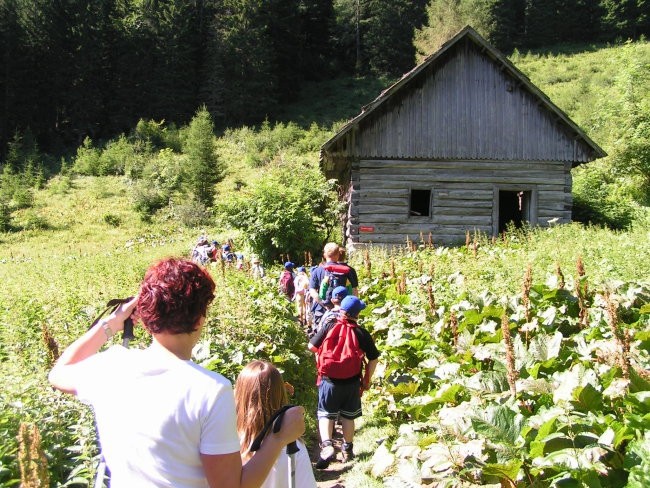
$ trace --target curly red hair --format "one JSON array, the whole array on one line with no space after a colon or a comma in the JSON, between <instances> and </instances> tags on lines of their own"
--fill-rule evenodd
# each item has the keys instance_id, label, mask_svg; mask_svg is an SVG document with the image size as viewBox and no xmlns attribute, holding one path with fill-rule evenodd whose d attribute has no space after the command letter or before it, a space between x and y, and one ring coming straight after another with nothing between
<instances>
[{"instance_id":1,"label":"curly red hair","mask_svg":"<svg viewBox=\"0 0 650 488\"><path fill-rule=\"evenodd\" d=\"M190 333L196 330L200 319L206 315L207 308L214 298L215 284L208 272L196 264L188 260L175 258L166 258L149 267L141 284L137 306L137 312L145 328L152 333L168 332L174 334Z\"/></svg>"}]
</instances>

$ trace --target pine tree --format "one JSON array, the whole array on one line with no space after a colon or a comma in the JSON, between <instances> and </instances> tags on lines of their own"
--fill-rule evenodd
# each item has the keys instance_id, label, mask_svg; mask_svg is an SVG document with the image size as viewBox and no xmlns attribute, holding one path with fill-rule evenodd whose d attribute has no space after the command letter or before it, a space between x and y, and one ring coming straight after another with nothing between
<instances>
[{"instance_id":1,"label":"pine tree","mask_svg":"<svg viewBox=\"0 0 650 488\"><path fill-rule=\"evenodd\" d=\"M215 185L224 178L224 170L217 157L214 144L214 125L210 114L204 106L197 112L187 128L183 145L183 152L187 158L187 164L185 172L185 182L197 201L208 207L214 205Z\"/></svg>"}]
</instances>

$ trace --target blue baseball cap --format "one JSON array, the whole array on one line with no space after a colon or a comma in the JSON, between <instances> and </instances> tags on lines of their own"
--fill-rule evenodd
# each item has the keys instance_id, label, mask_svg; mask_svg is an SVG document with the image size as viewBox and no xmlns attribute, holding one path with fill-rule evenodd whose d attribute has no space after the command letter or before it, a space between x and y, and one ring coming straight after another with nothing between
<instances>
[{"instance_id":1,"label":"blue baseball cap","mask_svg":"<svg viewBox=\"0 0 650 488\"><path fill-rule=\"evenodd\" d=\"M341 309L345 311L349 315L353 317L357 317L359 315L360 311L366 308L366 304L354 295L349 295L344 298L341 303Z\"/></svg>"},{"instance_id":2,"label":"blue baseball cap","mask_svg":"<svg viewBox=\"0 0 650 488\"><path fill-rule=\"evenodd\" d=\"M297 271L300 272L306 272L306 270L304 266L301 266L297 268Z\"/></svg>"},{"instance_id":3,"label":"blue baseball cap","mask_svg":"<svg viewBox=\"0 0 650 488\"><path fill-rule=\"evenodd\" d=\"M341 300L347 296L348 295L348 291L347 287L343 286L337 286L332 292L332 298L336 299Z\"/></svg>"},{"instance_id":4,"label":"blue baseball cap","mask_svg":"<svg viewBox=\"0 0 650 488\"><path fill-rule=\"evenodd\" d=\"M287 261L289 262L285 262L284 265L285 269L293 269L295 265L293 262Z\"/></svg>"}]
</instances>

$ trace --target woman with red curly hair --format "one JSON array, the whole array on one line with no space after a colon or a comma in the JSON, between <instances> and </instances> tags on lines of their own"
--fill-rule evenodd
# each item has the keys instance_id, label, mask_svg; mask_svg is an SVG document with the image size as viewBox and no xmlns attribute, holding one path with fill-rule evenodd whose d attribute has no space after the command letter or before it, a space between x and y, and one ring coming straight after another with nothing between
<instances>
[{"instance_id":1,"label":"woman with red curly hair","mask_svg":"<svg viewBox=\"0 0 650 488\"><path fill-rule=\"evenodd\" d=\"M191 361L192 350L200 338L209 305L214 297L215 284L206 270L188 260L167 258L151 266L146 273L137 297L119 307L108 317L100 321L67 348L50 372L49 380L56 389L76 395L94 408L103 454L111 473L111 488L129 488L138 486L169 487L260 487L284 447L304 433L304 411L301 406L287 410L280 432L268 436L255 456L242 467L232 384L220 374L204 369ZM140 321L152 338L151 345L145 349L129 349L116 345L99 354L100 349L114 334L122 330L129 317Z\"/></svg>"}]
</instances>

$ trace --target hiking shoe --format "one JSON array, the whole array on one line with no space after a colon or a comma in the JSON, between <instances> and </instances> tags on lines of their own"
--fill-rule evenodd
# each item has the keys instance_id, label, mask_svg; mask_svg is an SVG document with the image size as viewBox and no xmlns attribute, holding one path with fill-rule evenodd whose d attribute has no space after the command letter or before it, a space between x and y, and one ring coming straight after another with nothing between
<instances>
[{"instance_id":1,"label":"hiking shoe","mask_svg":"<svg viewBox=\"0 0 650 488\"><path fill-rule=\"evenodd\" d=\"M344 442L342 446L342 454L343 462L348 462L353 460L354 458L353 447L353 443L346 443Z\"/></svg>"},{"instance_id":2,"label":"hiking shoe","mask_svg":"<svg viewBox=\"0 0 650 488\"><path fill-rule=\"evenodd\" d=\"M331 440L327 440L320 444L321 449L318 461L316 463L315 467L318 469L326 469L329 465L334 456L335 452L333 445Z\"/></svg>"}]
</instances>

